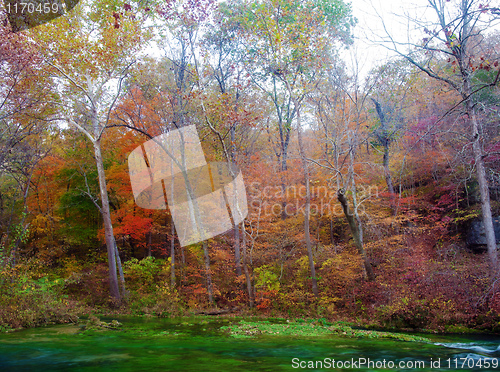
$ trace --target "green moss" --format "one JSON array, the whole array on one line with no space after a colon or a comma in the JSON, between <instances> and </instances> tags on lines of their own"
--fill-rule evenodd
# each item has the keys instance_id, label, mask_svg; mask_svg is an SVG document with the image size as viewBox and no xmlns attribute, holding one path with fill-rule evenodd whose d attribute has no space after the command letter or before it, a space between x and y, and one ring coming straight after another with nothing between
<instances>
[{"instance_id":1,"label":"green moss","mask_svg":"<svg viewBox=\"0 0 500 372\"><path fill-rule=\"evenodd\" d=\"M449 325L445 327L445 332L447 333L451 333L470 334L478 333L480 332L476 329L472 329L462 325Z\"/></svg>"},{"instance_id":2,"label":"green moss","mask_svg":"<svg viewBox=\"0 0 500 372\"><path fill-rule=\"evenodd\" d=\"M323 320L317 321L304 321L300 319L296 321L288 321L285 323L272 323L268 321L251 322L245 321L241 321L237 324L221 327L220 329L237 338L245 338L263 335L306 337L323 337L332 335L336 335L346 337L369 338L389 338L403 341L420 342L430 342L430 340L424 337L406 334L354 329L350 326L344 323L329 324Z\"/></svg>"},{"instance_id":3,"label":"green moss","mask_svg":"<svg viewBox=\"0 0 500 372\"><path fill-rule=\"evenodd\" d=\"M93 315L90 315L85 325L85 331L83 332L90 331L100 331L110 329L114 330L119 328L123 325L122 324L116 320L112 320L111 322L107 323L100 320L100 319Z\"/></svg>"}]
</instances>

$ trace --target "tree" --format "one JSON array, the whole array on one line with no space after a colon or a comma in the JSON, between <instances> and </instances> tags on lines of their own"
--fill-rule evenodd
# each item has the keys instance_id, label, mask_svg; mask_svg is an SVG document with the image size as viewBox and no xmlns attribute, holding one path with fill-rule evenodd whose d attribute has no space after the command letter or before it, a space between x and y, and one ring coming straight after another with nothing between
<instances>
[{"instance_id":1,"label":"tree","mask_svg":"<svg viewBox=\"0 0 500 372\"><path fill-rule=\"evenodd\" d=\"M408 103L409 93L413 86L411 78L414 73L412 66L405 60L397 60L388 62L379 68L373 69L367 83L373 87L371 100L373 102L377 119L373 127L372 133L375 138L374 147L381 146L383 150L383 160L382 164L384 176L389 194L390 203L393 214L397 214L397 207L395 201L395 191L392 174L390 168L391 146L404 129L406 119L403 114L408 111L410 104Z\"/></svg>"},{"instance_id":2,"label":"tree","mask_svg":"<svg viewBox=\"0 0 500 372\"><path fill-rule=\"evenodd\" d=\"M17 252L21 239L12 236L14 223L18 225L18 236L27 235L27 225L26 218L29 211L26 204L34 167L49 149L50 136L48 134L49 123L53 112L53 106L49 100L53 96L50 91L52 84L42 72L40 68L41 56L36 49L35 43L25 35L13 33L2 21L2 16L0 22L0 198L1 202L0 211L0 230L3 236L0 246L7 246L11 248L9 257L10 263L14 266L16 262ZM16 205L21 201L21 211L16 211ZM15 212L20 216L20 221L16 221ZM8 189L15 189L13 195Z\"/></svg>"},{"instance_id":3,"label":"tree","mask_svg":"<svg viewBox=\"0 0 500 372\"><path fill-rule=\"evenodd\" d=\"M168 44L168 48L164 48L173 72L173 85L166 84L167 89L172 93L168 95L173 116L172 125L167 121L162 121L158 127L160 133L166 133L170 128L181 129L190 125L197 120L195 112L189 112L186 108L193 103L194 86L202 92L195 48L199 31L203 22L207 20L214 0L207 0L195 3L182 0L177 0L168 3L158 8L161 21L161 33L165 33L164 37L175 42ZM179 168L184 177L186 189L189 195L189 205L193 226L201 226L202 221L196 199L194 197L193 180L189 180L185 169ZM207 242L204 238L202 244L203 248L207 291L209 303L213 305L213 291L212 276L210 266L210 257ZM123 122L123 126L139 131L152 139L152 137L148 131L130 124L129 118L117 118ZM202 114L207 118L204 104L201 99ZM174 162L178 161L168 153L168 149L162 148ZM183 134L180 134L182 144L184 148ZM171 243L171 253L175 252ZM175 269L174 260L171 267ZM174 190L172 185L172 196Z\"/></svg>"},{"instance_id":4,"label":"tree","mask_svg":"<svg viewBox=\"0 0 500 372\"><path fill-rule=\"evenodd\" d=\"M239 18L245 35L246 65L253 81L269 98L275 108L277 128L279 135L276 155L284 173L287 169L288 150L293 119L297 118L297 130L300 158L301 156L306 195L304 215L305 240L312 280L312 292L318 297L317 282L310 235L310 175L302 135L301 109L305 96L313 91L322 77L323 66L331 62L334 46L350 40L350 29L354 24L349 6L339 0L334 2L312 1L257 1L243 4ZM284 196L286 188L284 174L282 174L282 189ZM286 216L284 204L282 218Z\"/></svg>"},{"instance_id":5,"label":"tree","mask_svg":"<svg viewBox=\"0 0 500 372\"><path fill-rule=\"evenodd\" d=\"M420 43L401 43L389 34L389 47L395 51L431 78L441 81L459 94L462 100L452 110L461 104L463 108L461 113L467 118L469 136L480 194L482 215L486 236L488 253L492 272L497 273L497 250L491 208L489 189L485 166L482 145L484 138L478 118L480 107L477 103L476 98L481 90L499 84L500 70L486 81L478 81L475 77L483 69L497 69L493 61L489 61L486 51L482 49L485 32L498 17L500 13L497 8L492 8L476 0L428 0L427 7L432 11L433 19L425 20L416 20L410 19L425 36ZM401 46L409 46L409 51L402 51Z\"/></svg>"},{"instance_id":6,"label":"tree","mask_svg":"<svg viewBox=\"0 0 500 372\"><path fill-rule=\"evenodd\" d=\"M362 221L358 209L369 195L358 196L357 185L358 174L355 170L355 161L358 149L363 144L368 141L368 135L363 129L366 125L366 103L375 83L367 84L362 92L359 82L359 75L357 70L352 76L347 76L341 65L329 70L329 78L320 85L315 100L317 107L316 112L318 119L324 130L324 135L322 139L326 145L331 145L333 155L331 160L327 151L320 160L313 160L314 163L332 173L331 178L336 178L337 190L337 198L340 203L358 252L362 258L366 277L369 281L373 281L375 277L370 260L364 248L364 237ZM349 200L346 194L352 194L352 211L349 205Z\"/></svg>"},{"instance_id":7,"label":"tree","mask_svg":"<svg viewBox=\"0 0 500 372\"><path fill-rule=\"evenodd\" d=\"M227 3L221 3L214 15L214 20L218 27L206 33L202 41L202 50L213 56L209 61L208 70L209 77L213 84L213 89L206 89L207 109L212 124L210 128L219 140L221 151L227 162L231 162L233 169L237 169L240 152L249 146L244 140L244 134L254 127L259 107L255 104L254 100L258 102L249 80L246 76L243 61L244 53L242 41L239 35L239 26L235 18L230 16L231 12ZM253 307L253 297L247 250L245 242L245 224L237 225L233 223L234 249L235 268L237 276L242 275L242 267L245 277L250 307ZM241 241L240 226L243 232L243 244Z\"/></svg>"},{"instance_id":8,"label":"tree","mask_svg":"<svg viewBox=\"0 0 500 372\"><path fill-rule=\"evenodd\" d=\"M270 101L275 113L271 126L267 128L269 139L273 144L275 154L280 164L282 189L285 194L287 164L293 121L297 114L296 98L291 95L290 88L300 90L301 84L306 82L311 86L312 78L316 72L315 66L321 69L322 58L335 52L332 47L337 41L350 42L350 29L354 23L349 6L340 0L332 1L266 1L236 2L233 8L237 10L235 15L244 32L243 42L246 51L245 66L254 83ZM276 127L278 138L274 139L275 129ZM303 95L309 88L302 92L293 92ZM287 216L283 211L282 219ZM290 84L287 88L285 80Z\"/></svg>"},{"instance_id":9,"label":"tree","mask_svg":"<svg viewBox=\"0 0 500 372\"><path fill-rule=\"evenodd\" d=\"M80 3L71 13L52 22L28 31L37 42L41 52L44 56L48 72L54 76L60 88L59 94L60 117L83 133L92 144L99 183L100 204L95 203L103 218L108 259L111 297L118 302L121 300L117 275L117 263L120 270L120 262L113 231L101 144L104 132L109 123L110 114L122 91L123 82L139 51L147 39L147 35L140 28L144 13L139 4L126 4L122 6L104 1L96 1L91 9Z\"/></svg>"}]
</instances>

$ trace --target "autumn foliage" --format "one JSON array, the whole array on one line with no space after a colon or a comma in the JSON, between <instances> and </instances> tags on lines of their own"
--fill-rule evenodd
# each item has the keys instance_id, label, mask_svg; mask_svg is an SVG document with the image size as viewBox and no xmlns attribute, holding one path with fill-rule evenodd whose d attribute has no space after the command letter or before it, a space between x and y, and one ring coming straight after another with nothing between
<instances>
[{"instance_id":1,"label":"autumn foliage","mask_svg":"<svg viewBox=\"0 0 500 372\"><path fill-rule=\"evenodd\" d=\"M352 73L333 49L350 44L354 23L349 5L340 0L330 1L173 1L145 8L141 2L111 2L94 0L95 10L77 6L74 14L19 37L0 27L0 234L0 303L12 296L19 299L18 308L56 309L51 319L15 317L15 306L0 307L0 328L36 325L52 321L69 321L81 309L118 307L120 311L169 317L210 308L272 316L313 317L353 320L365 325L399 328L456 331L463 327L497 330L500 319L500 290L496 276L491 274L483 246L469 246L466 238L472 222L481 218L481 198L471 156L470 121L462 109L462 97L400 57L373 69L364 80ZM185 247L180 246L169 210L146 210L135 205L127 164L128 154L150 138L186 125L196 125L207 161L228 161L241 168L246 188L249 214L242 224L217 237ZM486 86L474 95L494 217L500 215L499 142L498 37L485 35L479 44L485 46L470 63L475 83ZM102 212L103 204L93 143L80 127L87 125L101 148L114 238L125 286L120 288L120 302L110 298L109 249ZM315 297L304 226L307 181L310 186L310 220L308 233L319 294ZM451 60L439 59L434 68L454 74L458 66ZM154 41L162 56L145 57L143 46ZM340 193L345 196L354 219L348 220L339 201ZM299 149L297 129L302 131L303 149ZM158 27L158 35L149 32L150 22ZM100 132L88 124L97 118ZM373 270L374 278L367 276L367 265ZM94 36L82 32L99 28ZM297 128L298 110L303 124ZM389 192L388 175L394 190ZM359 229L355 238L352 223ZM266 22L270 14L276 22Z\"/></svg>"}]
</instances>

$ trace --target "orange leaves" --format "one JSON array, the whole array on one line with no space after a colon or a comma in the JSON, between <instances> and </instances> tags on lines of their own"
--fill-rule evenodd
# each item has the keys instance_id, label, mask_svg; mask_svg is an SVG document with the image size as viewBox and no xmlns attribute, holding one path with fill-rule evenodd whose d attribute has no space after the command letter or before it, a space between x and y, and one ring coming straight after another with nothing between
<instances>
[{"instance_id":1,"label":"orange leaves","mask_svg":"<svg viewBox=\"0 0 500 372\"><path fill-rule=\"evenodd\" d=\"M162 94L158 94L153 96L148 96L138 87L133 87L115 109L111 116L112 125L125 126L130 127L124 131L130 131L131 128L136 128L141 130L151 136L155 136L161 133L162 129L162 124L165 120L163 116L167 115L171 116L173 115L165 103L170 97L166 97ZM127 137L131 147L139 141L143 141L147 138L142 134L133 131ZM136 138L136 142L132 141L132 136Z\"/></svg>"},{"instance_id":2,"label":"orange leaves","mask_svg":"<svg viewBox=\"0 0 500 372\"><path fill-rule=\"evenodd\" d=\"M108 181L107 186L109 192L113 192L116 194L120 194L124 199L132 197L132 192L128 170L127 164L124 162L120 164L114 164L106 173Z\"/></svg>"}]
</instances>

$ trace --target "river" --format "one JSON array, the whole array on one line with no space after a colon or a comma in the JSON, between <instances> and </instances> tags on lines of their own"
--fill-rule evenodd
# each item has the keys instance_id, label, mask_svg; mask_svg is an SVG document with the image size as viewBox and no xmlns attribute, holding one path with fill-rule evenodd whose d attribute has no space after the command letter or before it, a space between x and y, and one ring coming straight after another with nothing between
<instances>
[{"instance_id":1,"label":"river","mask_svg":"<svg viewBox=\"0 0 500 372\"><path fill-rule=\"evenodd\" d=\"M334 335L322 337L261 336L244 338L235 338L221 331L220 327L238 321L230 318L185 319L118 318L123 325L119 330L89 331L82 332L82 325L56 325L18 331L0 335L0 371L212 371L216 372L259 371L320 371L324 370L339 371L416 371L487 371L500 370L500 337L487 335L432 335L429 342L411 342L379 338L350 338Z\"/></svg>"}]
</instances>

